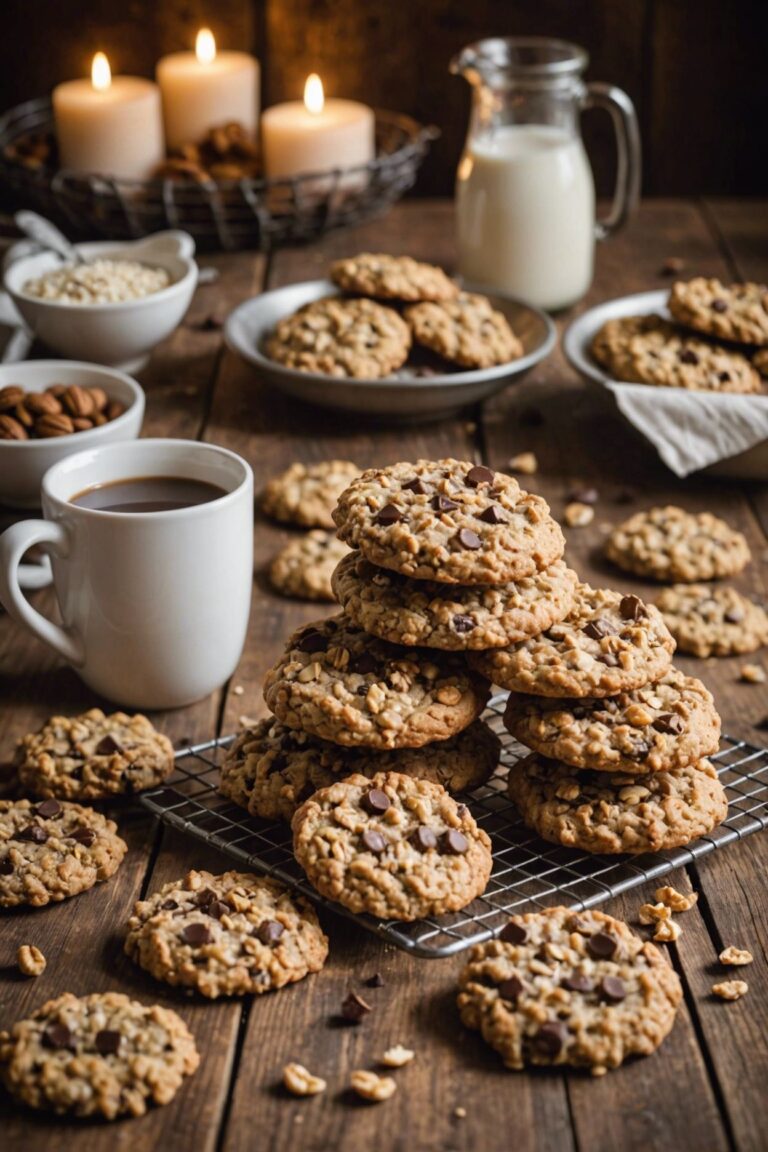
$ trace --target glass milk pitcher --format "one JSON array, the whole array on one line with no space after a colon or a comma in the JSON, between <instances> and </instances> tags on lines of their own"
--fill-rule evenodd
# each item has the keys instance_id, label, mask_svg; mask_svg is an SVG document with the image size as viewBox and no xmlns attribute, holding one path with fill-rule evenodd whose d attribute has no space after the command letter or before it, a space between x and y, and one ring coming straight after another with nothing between
<instances>
[{"instance_id":1,"label":"glass milk pitcher","mask_svg":"<svg viewBox=\"0 0 768 1152\"><path fill-rule=\"evenodd\" d=\"M592 281L595 238L604 239L624 223L638 200L640 181L640 147L638 126L633 104L625 92L606 84L586 83L581 79L589 58L583 49L567 42L538 38L496 38L479 41L465 48L451 63L451 72L463 75L473 87L473 100L467 140L457 173L456 195L459 271L466 281L509 294L548 310L572 305L584 295ZM588 107L604 107L612 117L618 148L617 181L611 212L596 223L593 175L581 140L579 114Z\"/></svg>"}]
</instances>

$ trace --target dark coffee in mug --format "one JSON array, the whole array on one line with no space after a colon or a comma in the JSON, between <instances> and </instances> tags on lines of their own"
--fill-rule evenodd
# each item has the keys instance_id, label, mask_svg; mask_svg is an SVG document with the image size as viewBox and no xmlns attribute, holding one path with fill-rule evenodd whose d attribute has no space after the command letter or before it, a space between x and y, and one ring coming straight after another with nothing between
<instances>
[{"instance_id":1,"label":"dark coffee in mug","mask_svg":"<svg viewBox=\"0 0 768 1152\"><path fill-rule=\"evenodd\" d=\"M89 487L72 497L70 502L79 507L114 513L146 513L172 511L204 504L218 499L228 494L226 490L206 481L170 476L148 476L114 481Z\"/></svg>"}]
</instances>

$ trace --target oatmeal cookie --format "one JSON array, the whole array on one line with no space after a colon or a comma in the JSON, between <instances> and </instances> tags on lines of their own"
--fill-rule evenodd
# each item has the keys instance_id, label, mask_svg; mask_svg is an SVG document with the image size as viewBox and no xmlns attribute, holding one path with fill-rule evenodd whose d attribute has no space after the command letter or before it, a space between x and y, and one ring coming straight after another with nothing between
<instances>
[{"instance_id":1,"label":"oatmeal cookie","mask_svg":"<svg viewBox=\"0 0 768 1152\"><path fill-rule=\"evenodd\" d=\"M458 287L439 267L415 260L411 257L364 253L357 256L336 261L330 268L330 279L345 292L385 299L405 301L440 301L454 299L458 294Z\"/></svg>"},{"instance_id":2,"label":"oatmeal cookie","mask_svg":"<svg viewBox=\"0 0 768 1152\"><path fill-rule=\"evenodd\" d=\"M651 605L646 605L636 596L582 585L578 588L571 614L544 633L507 648L467 654L470 666L494 682L513 691L535 695L562 697L606 697L629 691L660 679L670 667L674 642L658 610Z\"/></svg>"},{"instance_id":3,"label":"oatmeal cookie","mask_svg":"<svg viewBox=\"0 0 768 1152\"><path fill-rule=\"evenodd\" d=\"M406 360L411 344L411 332L404 320L392 309L367 299L347 299L329 297L306 305L293 314L280 320L265 345L266 354L273 360L290 368L312 373L361 379L377 379L385 377L402 366Z\"/></svg>"},{"instance_id":4,"label":"oatmeal cookie","mask_svg":"<svg viewBox=\"0 0 768 1152\"><path fill-rule=\"evenodd\" d=\"M16 756L19 783L25 793L36 797L74 800L103 798L115 795L129 795L158 785L172 773L174 765L174 749L169 739L157 731L145 716L138 714L131 716L121 712L106 715L97 707L74 717L55 716L37 732L24 736L19 743Z\"/></svg>"},{"instance_id":5,"label":"oatmeal cookie","mask_svg":"<svg viewBox=\"0 0 768 1152\"><path fill-rule=\"evenodd\" d=\"M76 895L107 879L116 872L127 850L127 845L117 834L116 824L94 810L70 802L47 799L36 804L25 799L16 801L0 801L0 908L25 904L40 906Z\"/></svg>"},{"instance_id":6,"label":"oatmeal cookie","mask_svg":"<svg viewBox=\"0 0 768 1152\"><path fill-rule=\"evenodd\" d=\"M146 899L136 903L128 928L124 949L131 959L156 978L174 986L192 988L210 999L223 995L259 994L285 986L321 969L328 954L328 942L308 901L292 894L274 879L231 871L219 875L192 870L181 880L170 882Z\"/></svg>"},{"instance_id":7,"label":"oatmeal cookie","mask_svg":"<svg viewBox=\"0 0 768 1152\"><path fill-rule=\"evenodd\" d=\"M502 313L494 309L486 297L462 292L454 299L439 303L428 302L416 304L406 309L405 316L417 343L431 350L447 360L469 369L492 367L522 357L524 348Z\"/></svg>"},{"instance_id":8,"label":"oatmeal cookie","mask_svg":"<svg viewBox=\"0 0 768 1152\"><path fill-rule=\"evenodd\" d=\"M333 510L340 495L360 473L358 466L349 461L332 460L311 464L294 463L283 473L269 481L264 490L261 501L262 511L268 516L278 521L310 528L334 529Z\"/></svg>"},{"instance_id":9,"label":"oatmeal cookie","mask_svg":"<svg viewBox=\"0 0 768 1152\"><path fill-rule=\"evenodd\" d=\"M254 815L267 820L290 820L299 805L320 788L353 773L370 777L382 771L394 771L440 784L453 794L477 787L490 777L499 763L500 739L481 721L476 721L456 736L417 748L386 751L347 747L314 738L299 730L289 728L270 717L240 734L228 751L221 766L220 791Z\"/></svg>"},{"instance_id":10,"label":"oatmeal cookie","mask_svg":"<svg viewBox=\"0 0 768 1152\"><path fill-rule=\"evenodd\" d=\"M287 544L274 558L270 567L270 581L273 587L283 595L292 598L317 601L335 601L331 580L334 569L348 553L348 548L331 533L315 529Z\"/></svg>"},{"instance_id":11,"label":"oatmeal cookie","mask_svg":"<svg viewBox=\"0 0 768 1152\"><path fill-rule=\"evenodd\" d=\"M142 1117L150 1106L167 1104L174 1098L185 1077L195 1072L200 1060L193 1037L175 1011L155 1005L148 1007L115 991L78 997L69 992L40 1006L30 1017L15 1024L9 1031L0 1033L0 1077L11 1095L29 1107L82 1118L98 1117L112 1121L120 1116Z\"/></svg>"},{"instance_id":12,"label":"oatmeal cookie","mask_svg":"<svg viewBox=\"0 0 768 1152\"><path fill-rule=\"evenodd\" d=\"M718 751L721 725L712 695L699 680L671 668L658 682L612 697L570 700L510 694L504 718L505 726L518 741L546 757L560 760L577 768L636 774L676 769L698 761Z\"/></svg>"},{"instance_id":13,"label":"oatmeal cookie","mask_svg":"<svg viewBox=\"0 0 768 1152\"><path fill-rule=\"evenodd\" d=\"M489 837L475 822L465 805L459 805L440 785L394 772L383 772L370 779L356 774L317 792L299 808L292 820L295 857L319 893L356 913L366 913L379 918L411 921L462 909L485 890L492 866Z\"/></svg>"},{"instance_id":14,"label":"oatmeal cookie","mask_svg":"<svg viewBox=\"0 0 768 1152\"><path fill-rule=\"evenodd\" d=\"M484 1040L499 1053L508 1069L520 1070L529 1065L572 1065L598 1076L633 1056L652 1054L671 1031L683 994L679 978L656 947L634 934L626 924L596 910L575 911L562 906L513 917L496 939L475 946L459 978L458 1006L464 1026L481 1031Z\"/></svg>"},{"instance_id":15,"label":"oatmeal cookie","mask_svg":"<svg viewBox=\"0 0 768 1152\"><path fill-rule=\"evenodd\" d=\"M613 529L605 544L606 556L619 567L636 575L660 581L693 582L731 576L741 571L751 559L750 549L743 534L733 529L723 520L708 512L690 513L674 505L640 511Z\"/></svg>"},{"instance_id":16,"label":"oatmeal cookie","mask_svg":"<svg viewBox=\"0 0 768 1152\"><path fill-rule=\"evenodd\" d=\"M631 774L610 774L579 769L532 753L509 769L508 791L526 825L547 841L597 854L608 854L656 852L682 846L712 831L727 815L728 803L723 787L712 764L707 759L672 771L664 770L648 774L641 779Z\"/></svg>"},{"instance_id":17,"label":"oatmeal cookie","mask_svg":"<svg viewBox=\"0 0 768 1152\"><path fill-rule=\"evenodd\" d=\"M523 491L515 479L482 466L450 459L433 462L400 463L363 472L341 495L334 515L339 537L377 565L416 579L455 584L505 584L546 569L562 557L566 542L544 499Z\"/></svg>"},{"instance_id":18,"label":"oatmeal cookie","mask_svg":"<svg viewBox=\"0 0 768 1152\"><path fill-rule=\"evenodd\" d=\"M768 348L763 348L754 355L752 362L754 368L759 372L762 377L768 378Z\"/></svg>"},{"instance_id":19,"label":"oatmeal cookie","mask_svg":"<svg viewBox=\"0 0 768 1152\"><path fill-rule=\"evenodd\" d=\"M768 612L732 587L695 584L691 585L676 585L663 591L656 603L681 651L700 657L721 656L752 652L768 642Z\"/></svg>"},{"instance_id":20,"label":"oatmeal cookie","mask_svg":"<svg viewBox=\"0 0 768 1152\"><path fill-rule=\"evenodd\" d=\"M337 744L381 748L415 747L454 736L479 717L489 696L489 686L481 677L469 671L459 657L430 650L403 649L371 637L342 614L301 627L289 638L284 655L266 675L264 694L267 705L281 722Z\"/></svg>"},{"instance_id":21,"label":"oatmeal cookie","mask_svg":"<svg viewBox=\"0 0 768 1152\"><path fill-rule=\"evenodd\" d=\"M720 339L751 345L768 346L768 286L751 282L724 284L716 278L699 277L686 282L676 282L672 288L668 304L670 312L680 324Z\"/></svg>"},{"instance_id":22,"label":"oatmeal cookie","mask_svg":"<svg viewBox=\"0 0 768 1152\"><path fill-rule=\"evenodd\" d=\"M565 617L570 610L578 581L577 575L561 560L540 572L505 585L464 586L412 579L373 565L357 552L351 552L341 561L333 575L332 588L345 613L357 624L368 632L390 642L408 646L419 645L447 650L480 650L509 645L541 632Z\"/></svg>"}]
</instances>

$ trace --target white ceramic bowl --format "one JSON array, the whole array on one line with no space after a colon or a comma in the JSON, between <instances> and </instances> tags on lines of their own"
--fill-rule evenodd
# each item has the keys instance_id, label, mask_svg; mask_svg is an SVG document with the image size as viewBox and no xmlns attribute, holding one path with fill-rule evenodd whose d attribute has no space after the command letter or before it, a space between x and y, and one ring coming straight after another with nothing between
<instances>
[{"instance_id":1,"label":"white ceramic bowl","mask_svg":"<svg viewBox=\"0 0 768 1152\"><path fill-rule=\"evenodd\" d=\"M0 367L0 388L15 384L27 391L41 391L55 383L103 388L109 398L125 405L126 411L115 420L89 430L58 437L20 441L0 440L0 504L26 508L39 507L41 483L44 474L53 465L65 457L87 449L111 443L136 439L141 431L145 405L144 392L137 382L120 371L92 364L69 361L48 360L27 362Z\"/></svg>"},{"instance_id":2,"label":"white ceramic bowl","mask_svg":"<svg viewBox=\"0 0 768 1152\"><path fill-rule=\"evenodd\" d=\"M75 245L86 259L103 258L133 260L167 270L172 281L167 288L129 302L92 305L79 305L39 299L24 292L26 282L61 266L62 260L54 253L48 251L29 254L29 243L23 243L10 249L5 264L4 284L18 310L35 336L60 355L135 371L158 343L171 334L185 316L197 283L198 270L194 258L195 242L186 232L165 231L131 243L97 242Z\"/></svg>"}]
</instances>

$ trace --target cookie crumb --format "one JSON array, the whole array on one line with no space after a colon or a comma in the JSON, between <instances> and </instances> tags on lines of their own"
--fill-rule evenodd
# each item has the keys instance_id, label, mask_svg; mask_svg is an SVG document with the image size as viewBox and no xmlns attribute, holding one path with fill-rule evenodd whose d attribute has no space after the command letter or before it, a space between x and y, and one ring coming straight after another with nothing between
<instances>
[{"instance_id":1,"label":"cookie crumb","mask_svg":"<svg viewBox=\"0 0 768 1152\"><path fill-rule=\"evenodd\" d=\"M727 966L741 966L753 963L753 955L746 949L740 949L733 946L728 946L720 953L719 958L720 963Z\"/></svg>"},{"instance_id":2,"label":"cookie crumb","mask_svg":"<svg viewBox=\"0 0 768 1152\"><path fill-rule=\"evenodd\" d=\"M712 993L719 998L729 1001L734 1001L743 997L748 991L748 985L745 981L739 980L729 980L712 985Z\"/></svg>"},{"instance_id":3,"label":"cookie crumb","mask_svg":"<svg viewBox=\"0 0 768 1152\"><path fill-rule=\"evenodd\" d=\"M586 488L575 490L571 492L568 499L570 503L595 504L599 501L599 492L597 488L593 487L586 487Z\"/></svg>"},{"instance_id":4,"label":"cookie crumb","mask_svg":"<svg viewBox=\"0 0 768 1152\"><path fill-rule=\"evenodd\" d=\"M508 467L511 471L527 475L534 475L538 470L538 461L536 455L532 452L523 452L510 458L508 462Z\"/></svg>"},{"instance_id":5,"label":"cookie crumb","mask_svg":"<svg viewBox=\"0 0 768 1152\"><path fill-rule=\"evenodd\" d=\"M382 1102L390 1097L395 1093L397 1086L395 1081L389 1077L381 1077L372 1071L364 1070L357 1070L352 1073L350 1079L350 1087L363 1099L370 1102Z\"/></svg>"},{"instance_id":6,"label":"cookie crumb","mask_svg":"<svg viewBox=\"0 0 768 1152\"><path fill-rule=\"evenodd\" d=\"M459 1106L454 1109L453 1115L458 1119L466 1118L467 1113L464 1107Z\"/></svg>"},{"instance_id":7,"label":"cookie crumb","mask_svg":"<svg viewBox=\"0 0 768 1152\"><path fill-rule=\"evenodd\" d=\"M655 890L655 900L665 905L673 912L681 912L686 911L693 907L698 901L698 893L694 892L687 894L681 893L671 886L663 886Z\"/></svg>"},{"instance_id":8,"label":"cookie crumb","mask_svg":"<svg viewBox=\"0 0 768 1152\"><path fill-rule=\"evenodd\" d=\"M660 275L665 276L674 276L680 274L685 267L685 262L682 258L670 256L665 259L660 269Z\"/></svg>"},{"instance_id":9,"label":"cookie crumb","mask_svg":"<svg viewBox=\"0 0 768 1152\"><path fill-rule=\"evenodd\" d=\"M741 666L739 679L743 682L755 684L760 684L765 683L767 678L765 670L761 665L749 663Z\"/></svg>"},{"instance_id":10,"label":"cookie crumb","mask_svg":"<svg viewBox=\"0 0 768 1152\"><path fill-rule=\"evenodd\" d=\"M241 685L236 685L233 689L233 694L236 696L242 696L244 693L244 687Z\"/></svg>"},{"instance_id":11,"label":"cookie crumb","mask_svg":"<svg viewBox=\"0 0 768 1152\"><path fill-rule=\"evenodd\" d=\"M241 728L248 728L253 727L259 722L254 718L247 715L241 715L238 719L238 723Z\"/></svg>"},{"instance_id":12,"label":"cookie crumb","mask_svg":"<svg viewBox=\"0 0 768 1152\"><path fill-rule=\"evenodd\" d=\"M584 527L588 525L593 521L595 515L595 511L593 506L580 502L576 501L566 505L564 516L567 526L572 527Z\"/></svg>"},{"instance_id":13,"label":"cookie crumb","mask_svg":"<svg viewBox=\"0 0 768 1152\"><path fill-rule=\"evenodd\" d=\"M653 940L659 942L670 943L678 940L682 933L682 930L678 924L671 919L667 919L658 923L656 930L653 935Z\"/></svg>"},{"instance_id":14,"label":"cookie crumb","mask_svg":"<svg viewBox=\"0 0 768 1152\"><path fill-rule=\"evenodd\" d=\"M638 917L640 924L647 925L660 922L669 919L671 915L671 909L665 902L658 902L655 904L645 903L639 908Z\"/></svg>"},{"instance_id":15,"label":"cookie crumb","mask_svg":"<svg viewBox=\"0 0 768 1152\"><path fill-rule=\"evenodd\" d=\"M415 1058L415 1052L404 1047L398 1044L386 1050L381 1058L380 1063L387 1067L398 1068L410 1063Z\"/></svg>"},{"instance_id":16,"label":"cookie crumb","mask_svg":"<svg viewBox=\"0 0 768 1152\"><path fill-rule=\"evenodd\" d=\"M18 949L17 958L17 963L20 970L24 975L32 977L40 976L45 970L47 963L45 956L40 949L33 945L23 945Z\"/></svg>"},{"instance_id":17,"label":"cookie crumb","mask_svg":"<svg viewBox=\"0 0 768 1152\"><path fill-rule=\"evenodd\" d=\"M298 1063L288 1063L283 1070L283 1085L294 1095L300 1097L311 1096L325 1092L327 1085L325 1080L312 1074L302 1065Z\"/></svg>"}]
</instances>

